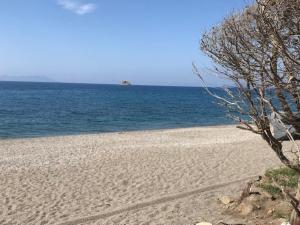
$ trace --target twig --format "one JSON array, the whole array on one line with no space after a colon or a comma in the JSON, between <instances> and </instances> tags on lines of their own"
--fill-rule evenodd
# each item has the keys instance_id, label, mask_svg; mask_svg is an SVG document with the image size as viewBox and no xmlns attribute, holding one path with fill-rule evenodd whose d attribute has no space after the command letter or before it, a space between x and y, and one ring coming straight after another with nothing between
<instances>
[{"instance_id":1,"label":"twig","mask_svg":"<svg viewBox=\"0 0 300 225\"><path fill-rule=\"evenodd\" d=\"M249 181L251 182L247 182L247 184L245 188L244 188L240 197L238 201L238 205L239 204L247 197L250 196L250 190L253 183L254 182Z\"/></svg>"},{"instance_id":2,"label":"twig","mask_svg":"<svg viewBox=\"0 0 300 225\"><path fill-rule=\"evenodd\" d=\"M299 200L297 200L294 196L290 194L288 190L283 189L284 193L292 200L290 202L294 209L298 217L300 217L300 211L298 207L299 207Z\"/></svg>"}]
</instances>

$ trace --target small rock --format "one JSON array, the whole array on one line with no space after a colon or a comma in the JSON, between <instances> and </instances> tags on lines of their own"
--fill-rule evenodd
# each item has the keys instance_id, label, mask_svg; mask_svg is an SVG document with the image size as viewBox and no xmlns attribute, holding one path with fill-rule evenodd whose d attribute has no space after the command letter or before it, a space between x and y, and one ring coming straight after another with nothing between
<instances>
[{"instance_id":1,"label":"small rock","mask_svg":"<svg viewBox=\"0 0 300 225\"><path fill-rule=\"evenodd\" d=\"M248 205L252 205L254 210L260 210L262 208L261 203L262 197L259 195L253 195L251 196L250 196L244 200L245 205L250 204Z\"/></svg>"},{"instance_id":2,"label":"small rock","mask_svg":"<svg viewBox=\"0 0 300 225\"><path fill-rule=\"evenodd\" d=\"M262 180L263 177L261 176L259 176L254 180L258 182Z\"/></svg>"},{"instance_id":3,"label":"small rock","mask_svg":"<svg viewBox=\"0 0 300 225\"><path fill-rule=\"evenodd\" d=\"M221 202L225 205L227 205L235 201L233 200L235 199L230 198L232 197L226 196L221 196L223 197L219 198L220 202Z\"/></svg>"},{"instance_id":4,"label":"small rock","mask_svg":"<svg viewBox=\"0 0 300 225\"><path fill-rule=\"evenodd\" d=\"M194 225L213 225L211 223L207 222L201 222L196 224Z\"/></svg>"},{"instance_id":5,"label":"small rock","mask_svg":"<svg viewBox=\"0 0 300 225\"><path fill-rule=\"evenodd\" d=\"M250 189L250 194L261 194L263 192L261 188L254 186L253 185Z\"/></svg>"},{"instance_id":6,"label":"small rock","mask_svg":"<svg viewBox=\"0 0 300 225\"><path fill-rule=\"evenodd\" d=\"M253 212L254 208L255 208L253 204L249 203L242 203L241 205L240 203L240 207L239 205L240 209L241 215L245 215L244 216L248 215Z\"/></svg>"},{"instance_id":7,"label":"small rock","mask_svg":"<svg viewBox=\"0 0 300 225\"><path fill-rule=\"evenodd\" d=\"M273 207L271 210L270 208L267 212L267 216L270 216L274 213L275 209Z\"/></svg>"},{"instance_id":8,"label":"small rock","mask_svg":"<svg viewBox=\"0 0 300 225\"><path fill-rule=\"evenodd\" d=\"M261 198L261 196L259 195L250 195L247 199L246 197L246 201L252 202L255 203L253 202L258 202Z\"/></svg>"}]
</instances>

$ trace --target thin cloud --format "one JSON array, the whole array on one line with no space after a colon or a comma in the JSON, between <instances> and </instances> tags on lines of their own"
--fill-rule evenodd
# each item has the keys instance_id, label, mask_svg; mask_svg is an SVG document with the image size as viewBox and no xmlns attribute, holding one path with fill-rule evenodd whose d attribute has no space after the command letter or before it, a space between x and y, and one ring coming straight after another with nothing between
<instances>
[{"instance_id":1,"label":"thin cloud","mask_svg":"<svg viewBox=\"0 0 300 225\"><path fill-rule=\"evenodd\" d=\"M77 1L73 0L57 0L58 5L62 6L63 8L72 12L78 15L84 15L90 13L91 13L96 10L96 5L92 3L81 3Z\"/></svg>"}]
</instances>

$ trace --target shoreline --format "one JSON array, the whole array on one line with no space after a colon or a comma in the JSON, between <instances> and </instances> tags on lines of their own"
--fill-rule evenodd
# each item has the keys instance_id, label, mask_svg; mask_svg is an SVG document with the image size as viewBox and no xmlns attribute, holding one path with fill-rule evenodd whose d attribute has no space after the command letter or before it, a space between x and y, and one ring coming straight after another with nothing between
<instances>
[{"instance_id":1,"label":"shoreline","mask_svg":"<svg viewBox=\"0 0 300 225\"><path fill-rule=\"evenodd\" d=\"M135 130L121 131L101 132L87 132L77 133L63 134L59 134L47 135L22 137L23 136L17 137L0 137L0 142L3 141L25 139L51 138L60 137L84 136L95 135L115 134L129 133L133 133L138 132L136 133L143 132L154 132L167 131L184 129L203 128L214 128L235 127L239 124L235 123L231 123L233 124L223 124L209 125L199 126L199 125L184 127L165 128L157 129L158 128L150 129L144 129L138 130L140 129Z\"/></svg>"}]
</instances>

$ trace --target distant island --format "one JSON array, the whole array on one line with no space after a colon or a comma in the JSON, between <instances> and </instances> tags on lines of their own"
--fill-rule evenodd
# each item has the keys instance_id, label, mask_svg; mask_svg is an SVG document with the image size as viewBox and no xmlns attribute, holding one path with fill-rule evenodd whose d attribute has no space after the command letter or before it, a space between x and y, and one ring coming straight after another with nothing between
<instances>
[{"instance_id":1,"label":"distant island","mask_svg":"<svg viewBox=\"0 0 300 225\"><path fill-rule=\"evenodd\" d=\"M14 76L2 75L4 76L0 76L0 81L10 81L27 82L55 82L55 81L47 77L43 76Z\"/></svg>"},{"instance_id":2,"label":"distant island","mask_svg":"<svg viewBox=\"0 0 300 225\"><path fill-rule=\"evenodd\" d=\"M125 86L128 86L132 85L131 82L127 81L128 80L123 80L121 84Z\"/></svg>"}]
</instances>

